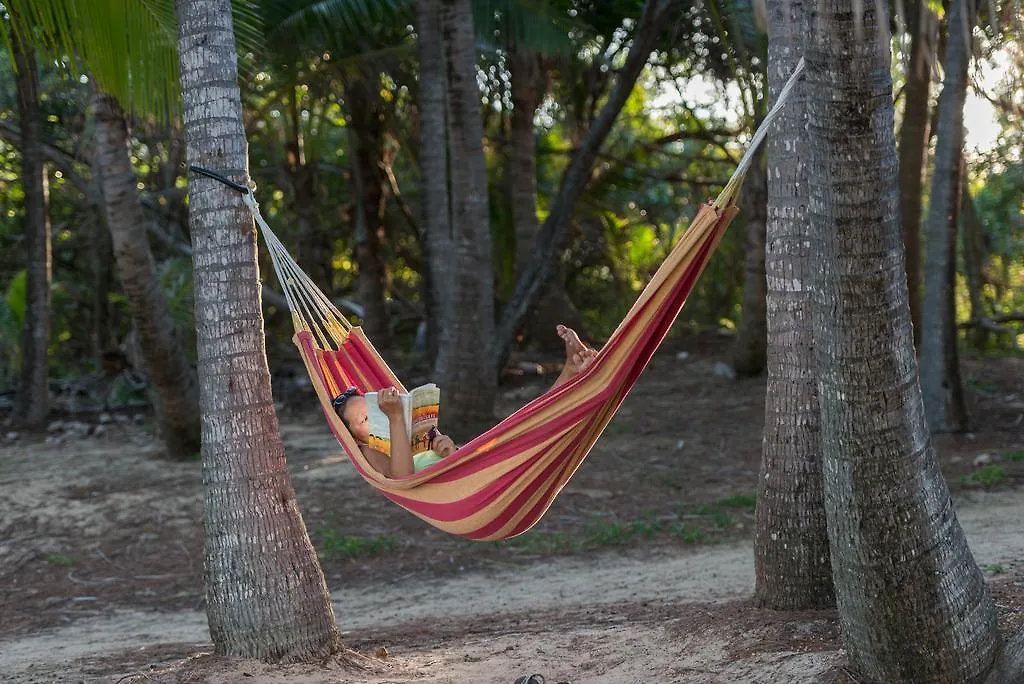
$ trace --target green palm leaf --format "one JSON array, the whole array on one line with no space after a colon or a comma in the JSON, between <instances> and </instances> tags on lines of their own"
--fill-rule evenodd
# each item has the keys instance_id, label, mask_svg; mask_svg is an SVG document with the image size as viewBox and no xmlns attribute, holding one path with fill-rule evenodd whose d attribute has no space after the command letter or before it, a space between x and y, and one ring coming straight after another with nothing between
<instances>
[{"instance_id":1,"label":"green palm leaf","mask_svg":"<svg viewBox=\"0 0 1024 684\"><path fill-rule=\"evenodd\" d=\"M173 0L4 0L12 31L28 44L41 50L50 57L88 73L100 88L114 96L124 109L140 116L150 116L165 121L173 119L178 111L179 89L176 18ZM234 20L239 48L243 53L254 49L259 43L261 28L256 0L233 0ZM4 31L4 41L9 51L11 47L9 33Z\"/></svg>"}]
</instances>

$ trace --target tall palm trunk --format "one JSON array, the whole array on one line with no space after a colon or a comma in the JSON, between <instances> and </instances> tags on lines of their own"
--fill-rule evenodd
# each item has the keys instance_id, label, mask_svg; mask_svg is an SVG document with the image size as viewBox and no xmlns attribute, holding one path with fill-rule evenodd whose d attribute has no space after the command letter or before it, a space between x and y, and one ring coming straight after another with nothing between
<instances>
[{"instance_id":1,"label":"tall palm trunk","mask_svg":"<svg viewBox=\"0 0 1024 684\"><path fill-rule=\"evenodd\" d=\"M419 72L420 151L424 222L425 301L427 305L430 357L436 360L439 352L441 332L447 325L448 316L452 313L448 262L452 242L446 110L446 86L439 0L416 0Z\"/></svg>"},{"instance_id":2,"label":"tall palm trunk","mask_svg":"<svg viewBox=\"0 0 1024 684\"><path fill-rule=\"evenodd\" d=\"M921 384L929 426L933 432L958 432L966 429L967 417L958 361L954 295L956 266L956 240L960 197L961 161L964 140L963 111L966 96L968 68L971 52L970 34L974 27L976 3L969 0L951 0L948 17L948 36L945 49L945 79L939 99L934 171L925 230L924 304L922 311L922 335L920 352Z\"/></svg>"},{"instance_id":3,"label":"tall palm trunk","mask_svg":"<svg viewBox=\"0 0 1024 684\"><path fill-rule=\"evenodd\" d=\"M887 16L875 14L882 4L864 3L861 40L847 0L823 0L816 5L806 51L808 68L809 210L817 255L812 308L822 426L823 477L833 572L845 645L852 668L867 679L882 681L976 682L989 670L1000 648L994 605L959 524L927 430L914 352L898 208L899 195Z\"/></svg>"},{"instance_id":4,"label":"tall palm trunk","mask_svg":"<svg viewBox=\"0 0 1024 684\"><path fill-rule=\"evenodd\" d=\"M205 502L205 577L208 621L216 653L271 660L309 660L336 651L340 640L325 580L303 522L287 470L267 364L253 221L237 193L214 181L192 177L190 200L190 223L193 246ZM242 119L230 0L177 0L184 125L189 162L219 171L241 183L248 179L247 149Z\"/></svg>"},{"instance_id":5,"label":"tall palm trunk","mask_svg":"<svg viewBox=\"0 0 1024 684\"><path fill-rule=\"evenodd\" d=\"M17 73L16 81L19 117L21 122L21 149L22 183L25 205L25 220L24 227L27 279L26 286L26 303L22 339L21 371L14 420L21 428L35 431L45 427L49 405L48 349L50 328L52 268L51 247L51 228L48 213L48 179L43 159L42 138L42 115L40 109L38 71L34 49L15 34L11 39Z\"/></svg>"},{"instance_id":6,"label":"tall palm trunk","mask_svg":"<svg viewBox=\"0 0 1024 684\"><path fill-rule=\"evenodd\" d=\"M813 233L807 219L808 154L806 132L806 85L801 83L793 90L767 141L768 196L767 243L765 262L767 289L767 387L762 462L758 483L755 536L755 601L762 607L777 609L803 609L835 605L821 477L820 419L815 372L813 332L810 316L811 280L817 265L808 245ZM767 5L769 17L768 87L774 101L802 55L806 27L804 3L799 0L770 0Z\"/></svg>"},{"instance_id":7,"label":"tall palm trunk","mask_svg":"<svg viewBox=\"0 0 1024 684\"><path fill-rule=\"evenodd\" d=\"M194 457L200 450L199 390L196 375L186 355L164 294L160 287L146 233L142 206L136 187L136 179L129 154L127 121L123 110L113 97L97 90L93 94L91 106L96 128L96 143L94 169L100 177L106 223L111 235L118 271L134 326L138 332L141 350L152 385L151 395L156 411L158 428L169 457L181 460Z\"/></svg>"},{"instance_id":8,"label":"tall palm trunk","mask_svg":"<svg viewBox=\"0 0 1024 684\"><path fill-rule=\"evenodd\" d=\"M382 252L384 233L384 195L379 165L382 143L382 123L378 115L379 98L371 83L358 76L347 80L345 87L345 101L349 116L352 152L352 176L354 180L356 236L355 258L358 266L358 297L364 309L363 326L368 336L379 350L386 350L391 344L386 304L387 272Z\"/></svg>"},{"instance_id":9,"label":"tall palm trunk","mask_svg":"<svg viewBox=\"0 0 1024 684\"><path fill-rule=\"evenodd\" d=\"M761 148L756 155L743 187L742 205L746 224L745 272L741 316L732 353L732 365L739 375L748 377L757 376L765 370L767 342L766 301L766 244L767 178L764 164L764 152Z\"/></svg>"},{"instance_id":10,"label":"tall palm trunk","mask_svg":"<svg viewBox=\"0 0 1024 684\"><path fill-rule=\"evenodd\" d=\"M488 351L488 342L494 339L494 298L493 263L488 205L487 171L483 154L483 128L476 72L472 8L470 0L441 0L441 31L444 41L444 56L448 93L448 131L452 237L450 254L431 253L434 278L449 278L451 290L450 310L440 340L437 369L446 398L446 410L463 433L474 432L492 421L497 385L497 370Z\"/></svg>"},{"instance_id":11,"label":"tall palm trunk","mask_svg":"<svg viewBox=\"0 0 1024 684\"><path fill-rule=\"evenodd\" d=\"M920 242L922 213L923 173L929 137L929 113L930 69L928 58L930 48L928 41L933 14L926 0L918 0L909 5L911 42L909 67L904 95L905 103L899 143L900 212L903 227L911 318L914 328L915 347L920 345L921 325L921 246Z\"/></svg>"}]
</instances>

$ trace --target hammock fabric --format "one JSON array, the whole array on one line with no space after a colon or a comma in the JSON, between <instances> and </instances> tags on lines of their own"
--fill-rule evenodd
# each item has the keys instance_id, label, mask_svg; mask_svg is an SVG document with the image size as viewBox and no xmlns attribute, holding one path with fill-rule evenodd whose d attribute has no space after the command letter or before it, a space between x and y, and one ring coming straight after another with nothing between
<instances>
[{"instance_id":1,"label":"hammock fabric","mask_svg":"<svg viewBox=\"0 0 1024 684\"><path fill-rule=\"evenodd\" d=\"M718 199L718 206L706 204L589 367L559 387L545 393L441 461L405 478L387 479L371 466L333 409L331 400L351 385L367 392L391 385L405 389L359 327L352 327L319 290L308 289L312 284L293 262L284 266L281 281L287 282L296 330L295 339L330 427L360 475L389 499L443 531L472 540L502 540L525 532L540 519L562 488L578 468L669 331L697 279L736 212L734 200L739 188L738 182ZM275 266L288 256L278 253L274 257Z\"/></svg>"},{"instance_id":2,"label":"hammock fabric","mask_svg":"<svg viewBox=\"0 0 1024 684\"><path fill-rule=\"evenodd\" d=\"M296 332L293 339L302 356L330 428L360 475L390 500L443 531L472 540L500 540L519 535L537 523L587 455L669 331L702 270L737 211L735 204L752 151L759 143L800 71L801 63L753 139L733 178L713 204L703 204L686 232L588 368L564 384L541 395L445 459L405 478L389 479L379 473L366 460L360 448L333 409L331 400L351 385L367 392L391 385L405 389L358 326L354 328L299 267L261 216L251 190L243 196L261 229L292 312Z\"/></svg>"}]
</instances>

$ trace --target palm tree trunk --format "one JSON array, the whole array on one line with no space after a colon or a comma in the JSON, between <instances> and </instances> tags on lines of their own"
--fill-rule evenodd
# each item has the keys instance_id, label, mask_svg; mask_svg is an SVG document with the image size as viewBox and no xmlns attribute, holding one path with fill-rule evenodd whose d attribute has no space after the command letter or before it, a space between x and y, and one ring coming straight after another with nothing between
<instances>
[{"instance_id":1,"label":"palm tree trunk","mask_svg":"<svg viewBox=\"0 0 1024 684\"><path fill-rule=\"evenodd\" d=\"M43 160L42 137L42 115L40 111L38 71L34 49L12 32L12 47L17 74L16 81L19 117L21 122L21 147L22 183L25 205L25 220L24 227L27 271L26 300L21 353L21 369L14 420L23 430L36 431L45 428L49 406L48 350L50 327L52 266L51 251L51 228L48 213L48 178Z\"/></svg>"},{"instance_id":2,"label":"palm tree trunk","mask_svg":"<svg viewBox=\"0 0 1024 684\"><path fill-rule=\"evenodd\" d=\"M253 221L237 193L214 181L193 176L190 185L190 222L193 250L205 504L205 576L208 622L217 654L290 661L318 659L338 649L340 640L326 583L300 513L289 476L271 390L260 303L260 286ZM177 0L184 125L189 163L215 169L240 182L248 180L248 162L239 89L230 0Z\"/></svg>"},{"instance_id":3,"label":"palm tree trunk","mask_svg":"<svg viewBox=\"0 0 1024 684\"><path fill-rule=\"evenodd\" d=\"M963 110L966 97L968 67L971 53L970 34L975 23L974 3L968 0L953 0L950 4L948 19L949 32L945 49L945 79L939 99L934 171L925 230L924 304L922 311L922 338L920 352L921 382L928 422L933 432L959 432L966 429L967 417L957 356L957 337L954 300L956 241L960 192L960 169L963 146Z\"/></svg>"},{"instance_id":4,"label":"palm tree trunk","mask_svg":"<svg viewBox=\"0 0 1024 684\"><path fill-rule=\"evenodd\" d=\"M762 462L758 483L755 534L755 602L762 607L774 609L809 609L834 605L835 598L829 554L821 475L820 417L815 374L816 365L810 312L812 275L817 265L808 246L812 236L807 214L808 151L806 133L806 86L798 83L767 141L768 196L765 265L767 289L767 387ZM802 55L806 26L804 3L799 0L770 0L767 5L769 21L768 86L774 102Z\"/></svg>"},{"instance_id":5,"label":"palm tree trunk","mask_svg":"<svg viewBox=\"0 0 1024 684\"><path fill-rule=\"evenodd\" d=\"M927 430L914 352L898 210L899 194L887 16L875 14L882 4L864 3L861 40L847 0L822 0L816 6L806 51L808 70L809 212L817 254L812 307L822 428L823 477L833 572L844 641L852 669L865 678L880 681L977 682L989 670L1001 648L994 605L959 524Z\"/></svg>"},{"instance_id":6,"label":"palm tree trunk","mask_svg":"<svg viewBox=\"0 0 1024 684\"><path fill-rule=\"evenodd\" d=\"M96 128L96 144L93 169L100 176L106 223L110 232L121 283L151 381L151 395L156 411L158 430L170 458L181 460L193 458L200 450L199 392L196 375L186 355L164 294L161 290L146 233L142 206L136 187L136 177L131 164L127 123L124 112L113 97L97 90L93 93L91 106Z\"/></svg>"},{"instance_id":7,"label":"palm tree trunk","mask_svg":"<svg viewBox=\"0 0 1024 684\"><path fill-rule=\"evenodd\" d=\"M449 192L449 166L448 162L446 86L439 0L416 0L419 71L419 125L424 224L425 301L428 320L428 345L431 358L437 361L440 345L441 331L447 326L448 316L452 312L448 259L451 249L451 212Z\"/></svg>"},{"instance_id":8,"label":"palm tree trunk","mask_svg":"<svg viewBox=\"0 0 1024 684\"><path fill-rule=\"evenodd\" d=\"M515 277L518 278L528 264L540 224L537 217L536 150L534 119L541 95L541 81L539 56L534 53L521 49L514 49L508 53L508 66L511 83L510 88L513 107L509 124L508 156L507 163L508 184L515 239Z\"/></svg>"},{"instance_id":9,"label":"palm tree trunk","mask_svg":"<svg viewBox=\"0 0 1024 684\"><path fill-rule=\"evenodd\" d=\"M493 263L488 204L487 171L483 153L483 128L476 72L472 8L470 0L441 0L441 33L443 37L446 75L448 86L448 140L449 144L452 241L450 254L432 254L434 277L450 279L451 310L441 334L437 369L453 422L465 435L493 422L493 409L497 388L497 370L489 353L487 342L494 339L494 298Z\"/></svg>"},{"instance_id":10,"label":"palm tree trunk","mask_svg":"<svg viewBox=\"0 0 1024 684\"><path fill-rule=\"evenodd\" d=\"M742 202L746 223L745 278L744 282L741 317L732 351L732 365L739 376L749 377L760 375L766 368L767 331L766 312L766 268L765 261L767 209L767 179L764 164L764 148L758 151L747 175L743 190Z\"/></svg>"},{"instance_id":11,"label":"palm tree trunk","mask_svg":"<svg viewBox=\"0 0 1024 684\"><path fill-rule=\"evenodd\" d=\"M345 87L345 104L349 114L352 169L355 191L355 212L356 234L355 260L358 266L357 292L364 309L363 324L366 333L378 350L385 351L391 346L391 340L386 303L387 271L382 252L384 233L384 203L383 180L379 168L383 130L376 110L377 96L364 79L358 76L347 81Z\"/></svg>"},{"instance_id":12,"label":"palm tree trunk","mask_svg":"<svg viewBox=\"0 0 1024 684\"><path fill-rule=\"evenodd\" d=\"M921 247L920 242L922 211L923 173L929 137L930 68L928 61L930 27L934 15L925 0L919 0L909 5L911 42L909 69L904 93L905 103L899 143L900 206L904 237L911 316L914 329L915 348L920 345L921 324Z\"/></svg>"}]
</instances>

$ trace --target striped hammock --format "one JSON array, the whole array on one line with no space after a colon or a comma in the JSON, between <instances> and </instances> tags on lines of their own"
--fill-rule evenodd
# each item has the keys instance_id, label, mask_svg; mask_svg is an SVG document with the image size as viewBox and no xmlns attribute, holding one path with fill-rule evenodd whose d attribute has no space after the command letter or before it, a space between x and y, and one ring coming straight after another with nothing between
<instances>
[{"instance_id":1,"label":"striped hammock","mask_svg":"<svg viewBox=\"0 0 1024 684\"><path fill-rule=\"evenodd\" d=\"M747 152L729 183L714 202L702 205L690 226L588 368L560 386L544 393L443 460L405 478L389 479L373 468L332 407L332 400L350 385L366 392L389 386L405 389L359 327L354 327L299 267L260 214L252 192L245 188L244 198L262 232L290 308L296 332L293 339L302 356L329 426L360 476L390 500L443 531L472 540L500 540L522 534L538 522L588 454L669 331L694 284L737 211L736 202L747 166L803 66L802 61L748 146Z\"/></svg>"}]
</instances>

